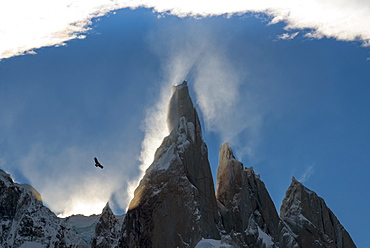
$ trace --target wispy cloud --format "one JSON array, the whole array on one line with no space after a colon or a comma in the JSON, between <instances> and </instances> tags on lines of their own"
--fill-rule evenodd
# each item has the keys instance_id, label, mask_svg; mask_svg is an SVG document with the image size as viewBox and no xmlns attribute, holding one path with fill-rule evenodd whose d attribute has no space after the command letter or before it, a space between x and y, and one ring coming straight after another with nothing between
<instances>
[{"instance_id":1,"label":"wispy cloud","mask_svg":"<svg viewBox=\"0 0 370 248\"><path fill-rule=\"evenodd\" d=\"M132 171L136 164L135 158L131 152L127 149L123 151L104 151L104 158L100 161L105 166L104 169L95 168L93 160L94 152L88 148L68 147L58 151L52 151L41 144L35 144L29 152L19 160L19 168L23 175L30 181L31 185L39 191L45 203L52 210L61 216L68 216L74 214L99 214L105 205L111 198L115 192L119 192L120 197L111 202L111 206L115 203L119 205L113 205L113 209L125 209L127 202L124 190L127 186L128 179L133 175Z\"/></svg>"},{"instance_id":2,"label":"wispy cloud","mask_svg":"<svg viewBox=\"0 0 370 248\"><path fill-rule=\"evenodd\" d=\"M295 32L293 33L285 33L278 36L279 39L286 40L290 40L295 38L299 33L300 32Z\"/></svg>"},{"instance_id":3,"label":"wispy cloud","mask_svg":"<svg viewBox=\"0 0 370 248\"><path fill-rule=\"evenodd\" d=\"M370 46L370 2L366 0L347 1L343 0L300 1L288 0L279 1L265 0L256 2L235 0L227 1L199 1L189 0L185 1L135 0L131 1L115 0L93 0L89 1L77 0L63 0L49 1L45 0L25 1L1 1L0 6L0 34L2 38L0 44L0 59L8 58L17 55L24 54L28 51L47 46L63 45L68 40L85 37L85 33L89 30L92 18L100 17L111 11L127 7L133 8L142 7L152 8L156 12L182 16L191 16L202 17L220 15L239 15L247 12L264 13L271 17L271 25L282 21L286 22L286 29L311 29L307 34L310 38L327 37L332 37L337 39L350 41L359 40L366 46Z\"/></svg>"},{"instance_id":4,"label":"wispy cloud","mask_svg":"<svg viewBox=\"0 0 370 248\"><path fill-rule=\"evenodd\" d=\"M302 184L303 183L307 182L310 177L311 177L314 172L314 167L315 166L311 165L307 167L303 174L299 177L298 182L299 180Z\"/></svg>"}]
</instances>

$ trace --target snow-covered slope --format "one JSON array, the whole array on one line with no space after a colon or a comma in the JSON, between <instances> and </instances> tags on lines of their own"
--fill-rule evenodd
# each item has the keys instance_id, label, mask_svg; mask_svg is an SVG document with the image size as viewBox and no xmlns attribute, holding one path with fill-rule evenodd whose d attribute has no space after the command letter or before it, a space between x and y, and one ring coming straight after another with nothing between
<instances>
[{"instance_id":1,"label":"snow-covered slope","mask_svg":"<svg viewBox=\"0 0 370 248\"><path fill-rule=\"evenodd\" d=\"M8 174L1 170L0 172L0 246L5 247L88 247L85 241L71 228L67 225L46 207L42 203L40 194L30 185L21 185L14 182Z\"/></svg>"},{"instance_id":2,"label":"snow-covered slope","mask_svg":"<svg viewBox=\"0 0 370 248\"><path fill-rule=\"evenodd\" d=\"M94 239L95 233L95 229L100 217L100 215L93 215L89 216L79 215L73 215L64 219L65 223L70 226L89 244L91 244L93 237Z\"/></svg>"}]
</instances>

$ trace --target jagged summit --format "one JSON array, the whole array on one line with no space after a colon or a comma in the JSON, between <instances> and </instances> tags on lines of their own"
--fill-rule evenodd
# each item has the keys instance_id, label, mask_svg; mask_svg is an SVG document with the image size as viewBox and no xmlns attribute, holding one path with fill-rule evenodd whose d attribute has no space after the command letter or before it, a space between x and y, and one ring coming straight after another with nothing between
<instances>
[{"instance_id":1,"label":"jagged summit","mask_svg":"<svg viewBox=\"0 0 370 248\"><path fill-rule=\"evenodd\" d=\"M12 185L14 182L10 175L3 170L0 169L0 181L6 185L7 186Z\"/></svg>"},{"instance_id":2,"label":"jagged summit","mask_svg":"<svg viewBox=\"0 0 370 248\"><path fill-rule=\"evenodd\" d=\"M202 138L199 118L191 100L186 82L174 87L168 108L167 121L170 135L165 137L161 145L156 151L154 161L147 171L136 190L126 215L121 247L194 247L198 241L204 238L219 238L219 232L217 228L218 216L217 206L214 191L213 180L208 159L208 150Z\"/></svg>"},{"instance_id":3,"label":"jagged summit","mask_svg":"<svg viewBox=\"0 0 370 248\"><path fill-rule=\"evenodd\" d=\"M313 191L307 188L301 183L293 177L291 184L286 192L286 195L282 202L280 210L280 217L289 227L295 236L298 243L303 247L335 247L339 248L356 247L348 232L346 231L332 211L328 208L324 200Z\"/></svg>"},{"instance_id":4,"label":"jagged summit","mask_svg":"<svg viewBox=\"0 0 370 248\"><path fill-rule=\"evenodd\" d=\"M1 170L0 171L0 247L87 247L86 242L71 228L67 226L53 213L46 207L42 204L40 195L32 186L23 184L18 184L13 181L8 174Z\"/></svg>"},{"instance_id":5,"label":"jagged summit","mask_svg":"<svg viewBox=\"0 0 370 248\"><path fill-rule=\"evenodd\" d=\"M127 212L123 217L115 216L107 203L100 215L88 216L71 216L65 219L59 219L37 199L42 197L30 186L16 184L6 172L0 170L0 247L121 247L125 248L138 247L214 247L287 248L352 248L356 247L348 233L322 199L293 177L281 207L279 216L264 183L251 167L244 167L242 163L236 159L228 142L220 147L219 165L217 173L217 187L215 191L208 158L208 149L203 139L198 114L193 105L186 81L172 88L172 95L168 108L167 122L170 132L156 151L154 161L147 170L136 190Z\"/></svg>"},{"instance_id":6,"label":"jagged summit","mask_svg":"<svg viewBox=\"0 0 370 248\"><path fill-rule=\"evenodd\" d=\"M236 160L228 143L221 145L220 151L219 164L217 176L217 182L216 197L221 206L220 208L221 222L222 226L227 234L234 236L232 243L238 247L253 247L257 244L257 247L274 247L273 244L279 239L278 232L279 219L273 203L266 189L264 184L255 173L252 167L248 168L244 168L242 163Z\"/></svg>"},{"instance_id":7,"label":"jagged summit","mask_svg":"<svg viewBox=\"0 0 370 248\"><path fill-rule=\"evenodd\" d=\"M194 107L191 99L189 93L189 92L186 80L183 83L172 87L172 95L168 106L167 117L167 125L170 132L179 127L179 124L183 116L187 120L185 121L193 124L195 128L198 128L200 132L200 127L198 115Z\"/></svg>"}]
</instances>

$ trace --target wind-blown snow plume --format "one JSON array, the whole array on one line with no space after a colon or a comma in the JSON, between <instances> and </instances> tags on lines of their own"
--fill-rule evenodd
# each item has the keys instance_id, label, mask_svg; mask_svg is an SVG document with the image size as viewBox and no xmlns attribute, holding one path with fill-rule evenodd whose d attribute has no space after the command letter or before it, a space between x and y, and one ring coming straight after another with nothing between
<instances>
[{"instance_id":1,"label":"wind-blown snow plume","mask_svg":"<svg viewBox=\"0 0 370 248\"><path fill-rule=\"evenodd\" d=\"M127 201L128 203L133 198L134 192L146 170L154 160L154 155L156 150L160 145L163 140L163 138L169 134L166 121L168 104L171 96L171 89L174 84L180 83L186 78L193 67L199 56L199 51L189 53L190 50L195 48L191 44L187 44L181 42L186 35L182 36L178 36L174 35L178 29L175 26L171 28L164 33L162 32L150 34L148 40L154 52L159 54L163 60L164 82L163 80L159 96L156 103L153 107L148 108L144 122L142 127L145 135L142 145L142 150L139 159L141 163L140 166L141 174L136 178L128 182L128 187L127 192L128 196ZM170 39L166 39L166 42L153 42L161 37L170 37Z\"/></svg>"},{"instance_id":2,"label":"wind-blown snow plume","mask_svg":"<svg viewBox=\"0 0 370 248\"><path fill-rule=\"evenodd\" d=\"M121 164L115 164L119 161L125 161L126 168L134 168L128 164L132 155L128 155L130 152L126 150L127 153L117 152L111 153L107 151L104 153L106 157L102 162L106 167L102 170L94 167L92 152L87 149L73 148L68 148L53 154L40 144L36 144L20 161L20 167L23 173L31 183L41 194L45 204L53 211L63 217L75 214L91 215L92 214L100 214L106 203L110 201L113 193L119 191L122 197L122 188L127 186L121 184L127 176L128 170L122 171ZM124 199L115 199L119 206L113 206L113 208L121 209L125 207ZM111 206L115 204L116 202L111 202Z\"/></svg>"},{"instance_id":3,"label":"wind-blown snow plume","mask_svg":"<svg viewBox=\"0 0 370 248\"><path fill-rule=\"evenodd\" d=\"M140 157L141 163L140 168L142 172L138 178L130 182L128 190L129 201L132 197L135 189L146 170L153 161L155 151L160 145L163 139L168 133L166 121L167 108L171 94L171 85L180 83L185 79L190 78L189 84L195 91L197 101L204 117L204 121L208 130L219 132L223 140L231 140L237 133L246 128L249 123L240 121L241 115L238 115L236 105L239 101L239 97L238 88L244 75L240 71L246 70L236 70L233 63L224 52L222 48L217 46L212 31L200 25L195 26L189 25L183 26L177 23L168 27L164 30L157 30L149 35L148 41L151 45L154 52L158 54L161 59L164 76L161 93L155 106L149 109L143 127L145 135L142 145L142 151Z\"/></svg>"},{"instance_id":4,"label":"wind-blown snow plume","mask_svg":"<svg viewBox=\"0 0 370 248\"><path fill-rule=\"evenodd\" d=\"M140 163L141 163L139 167L141 172L136 178L127 181L127 196L125 199L125 206L128 207L129 203L134 195L134 191L138 185L146 170L154 160L154 155L156 150L160 145L164 137L168 135L166 120L166 114L168 102L170 98L171 94L170 90L172 85L168 82L164 84L161 90L160 96L156 104L152 107L147 110L145 119L142 127L145 134L144 139L141 145L142 150L139 157Z\"/></svg>"},{"instance_id":5,"label":"wind-blown snow plume","mask_svg":"<svg viewBox=\"0 0 370 248\"><path fill-rule=\"evenodd\" d=\"M302 183L308 182L307 181L311 176L314 172L314 167L315 166L311 165L307 167L305 171L300 177L298 180Z\"/></svg>"},{"instance_id":6,"label":"wind-blown snow plume","mask_svg":"<svg viewBox=\"0 0 370 248\"><path fill-rule=\"evenodd\" d=\"M60 45L71 39L84 38L92 19L106 14L111 11L128 7L133 8L142 7L153 8L155 12L184 16L192 16L201 17L226 14L230 15L251 12L265 13L271 17L272 24L282 21L287 23L286 29L312 29L305 35L312 38L331 37L346 41L360 40L365 46L370 45L370 2L366 0L347 1L343 0L298 1L291 0L275 1L271 0L249 1L232 0L228 1L184 1L134 0L130 1L118 0L93 0L89 1L79 0L59 0L55 1L39 0L33 1L20 0L16 1L0 1L0 33L1 37L0 48L0 59L28 53L34 54L36 49L47 46Z\"/></svg>"}]
</instances>

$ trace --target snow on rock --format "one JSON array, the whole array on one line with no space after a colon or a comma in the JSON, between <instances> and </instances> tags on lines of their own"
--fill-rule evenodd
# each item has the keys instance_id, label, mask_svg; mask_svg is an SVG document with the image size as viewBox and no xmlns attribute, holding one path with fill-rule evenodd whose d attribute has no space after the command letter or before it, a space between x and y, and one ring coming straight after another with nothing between
<instances>
[{"instance_id":1,"label":"snow on rock","mask_svg":"<svg viewBox=\"0 0 370 248\"><path fill-rule=\"evenodd\" d=\"M303 247L322 247L349 248L356 247L350 236L330 209L326 205L325 201L314 192L308 189L293 177L292 182L287 191L280 210L280 216L284 223L293 234L298 244Z\"/></svg>"},{"instance_id":2,"label":"snow on rock","mask_svg":"<svg viewBox=\"0 0 370 248\"><path fill-rule=\"evenodd\" d=\"M258 228L258 240L260 240L262 244L262 246L267 248L270 247L274 247L274 243L272 237L267 234L259 227Z\"/></svg>"},{"instance_id":3,"label":"snow on rock","mask_svg":"<svg viewBox=\"0 0 370 248\"><path fill-rule=\"evenodd\" d=\"M293 178L282 204L279 217L267 190L259 175L254 172L253 167L244 167L242 163L236 160L231 149L227 143L221 145L216 187L216 196L208 158L208 148L203 140L199 118L191 100L186 81L172 88L172 95L168 108L167 123L170 134L165 138L155 154L153 163L149 167L136 190L127 212L124 216L115 216L107 203L101 215L86 216L78 215L60 219L42 204L42 197L31 185L15 183L9 175L0 169L0 248L79 247L121 247L125 248L138 247L187 247L208 248L212 247L297 248L323 247L330 248L351 248L356 247L351 238L336 217L326 205L324 200Z\"/></svg>"},{"instance_id":4,"label":"snow on rock","mask_svg":"<svg viewBox=\"0 0 370 248\"><path fill-rule=\"evenodd\" d=\"M264 184L254 172L253 168L244 168L242 163L236 160L231 149L227 142L221 146L220 151L219 165L217 175L216 199L218 199L221 218L220 223L226 234L229 234L236 244L240 246L249 246L260 243L267 247L274 247L274 240L278 242L279 226L279 218L272 200L267 191Z\"/></svg>"},{"instance_id":5,"label":"snow on rock","mask_svg":"<svg viewBox=\"0 0 370 248\"><path fill-rule=\"evenodd\" d=\"M93 215L89 216L79 215L73 215L68 217L67 217L63 220L67 223L66 224L70 226L78 233L81 238L85 240L88 244L91 244L92 240L95 235L95 228L100 217L100 215Z\"/></svg>"},{"instance_id":6,"label":"snow on rock","mask_svg":"<svg viewBox=\"0 0 370 248\"><path fill-rule=\"evenodd\" d=\"M222 243L221 240L207 239L202 239L196 244L195 248L229 248L229 247L231 248L232 246L225 244Z\"/></svg>"},{"instance_id":7,"label":"snow on rock","mask_svg":"<svg viewBox=\"0 0 370 248\"><path fill-rule=\"evenodd\" d=\"M8 174L4 171L0 169L0 180L4 185L8 187L12 185L14 183L12 179L9 174Z\"/></svg>"},{"instance_id":8,"label":"snow on rock","mask_svg":"<svg viewBox=\"0 0 370 248\"><path fill-rule=\"evenodd\" d=\"M168 109L167 123L171 134L165 137L161 145L156 151L153 163L147 170L135 192L124 221L122 233L123 237L120 243L120 247L194 247L201 238L219 238L219 232L217 228L218 217L217 206L214 191L213 180L208 159L208 151L202 138L199 118L191 100L186 82L173 87L173 92Z\"/></svg>"},{"instance_id":9,"label":"snow on rock","mask_svg":"<svg viewBox=\"0 0 370 248\"><path fill-rule=\"evenodd\" d=\"M118 242L120 235L121 227L118 219L113 213L109 206L109 203L107 203L102 212L102 213L99 218L95 228L95 234L93 239L91 245L92 248L105 247L118 247Z\"/></svg>"},{"instance_id":10,"label":"snow on rock","mask_svg":"<svg viewBox=\"0 0 370 248\"><path fill-rule=\"evenodd\" d=\"M73 229L69 227L47 208L42 204L40 194L32 187L28 185L21 185L13 182L9 175L0 169L0 246L5 247L36 247L40 246L47 247L88 247L85 241L79 237Z\"/></svg>"}]
</instances>

